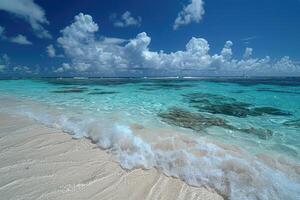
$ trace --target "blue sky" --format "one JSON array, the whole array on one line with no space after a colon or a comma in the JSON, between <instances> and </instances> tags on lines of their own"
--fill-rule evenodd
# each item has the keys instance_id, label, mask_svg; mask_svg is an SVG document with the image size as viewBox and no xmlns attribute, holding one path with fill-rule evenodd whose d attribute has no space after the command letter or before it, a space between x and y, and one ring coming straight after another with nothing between
<instances>
[{"instance_id":1,"label":"blue sky","mask_svg":"<svg viewBox=\"0 0 300 200\"><path fill-rule=\"evenodd\" d=\"M51 74L59 76L66 75L96 75L100 76L137 75L143 76L154 75L237 75L245 74L254 75L300 75L300 1L296 0L285 1L281 0L228 0L224 1L212 0L167 0L163 1L143 0L104 0L100 1L94 0L85 1L81 0L53 0L49 1L41 0L0 0L0 74L28 74L47 75ZM82 34L87 34L82 38L76 38L76 34L72 34L62 31L76 23L75 16L79 16L82 12L81 19L77 18L78 26L86 26L79 21L91 18L90 25L96 24L98 30L83 30ZM77 31L82 31L82 27L72 28L73 33ZM186 46L190 42L191 47L189 51ZM110 40L118 37L118 42ZM245 48L250 55L245 56ZM74 39L77 44L70 44ZM59 43L58 38L63 38Z\"/></svg>"}]
</instances>

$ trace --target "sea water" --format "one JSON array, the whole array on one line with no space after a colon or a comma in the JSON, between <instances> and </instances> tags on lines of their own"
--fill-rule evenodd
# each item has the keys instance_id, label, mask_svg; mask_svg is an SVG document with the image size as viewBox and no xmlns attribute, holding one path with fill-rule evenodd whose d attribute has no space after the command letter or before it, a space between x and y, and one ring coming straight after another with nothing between
<instances>
[{"instance_id":1,"label":"sea water","mask_svg":"<svg viewBox=\"0 0 300 200\"><path fill-rule=\"evenodd\" d=\"M47 78L49 79L0 80L0 112L5 112L27 116L47 125L61 129L77 138L87 137L97 143L99 147L110 151L123 168L127 169L142 168L146 169L155 168L166 175L179 178L191 185L212 187L220 194L230 199L300 199L300 79L294 78L162 78L155 79L145 78L93 78L85 79L63 78Z\"/></svg>"}]
</instances>

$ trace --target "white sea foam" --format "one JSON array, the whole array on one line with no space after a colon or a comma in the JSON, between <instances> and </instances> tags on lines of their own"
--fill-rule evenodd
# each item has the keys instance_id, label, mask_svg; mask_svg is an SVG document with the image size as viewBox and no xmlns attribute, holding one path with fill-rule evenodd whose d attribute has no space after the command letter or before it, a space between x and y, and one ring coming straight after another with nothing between
<instances>
[{"instance_id":1,"label":"white sea foam","mask_svg":"<svg viewBox=\"0 0 300 200\"><path fill-rule=\"evenodd\" d=\"M110 150L115 156L122 167L127 169L140 168L150 169L154 167L169 176L177 177L190 184L196 186L205 186L214 188L217 192L233 200L248 199L279 199L299 199L300 195L299 171L294 171L292 175L287 174L272 166L267 165L256 157L248 154L242 151L226 148L208 141L197 139L185 141L187 139L180 136L176 137L175 143L181 143L185 144L178 147L170 148L162 148L165 144L172 141L165 140L155 143L148 143L141 137L136 136L132 129L128 125L111 120L81 115L69 115L55 112L41 108L27 107L22 108L14 107L15 112L29 117L50 126L62 129L77 138L86 137L97 143L100 148ZM8 110L12 111L12 107Z\"/></svg>"}]
</instances>

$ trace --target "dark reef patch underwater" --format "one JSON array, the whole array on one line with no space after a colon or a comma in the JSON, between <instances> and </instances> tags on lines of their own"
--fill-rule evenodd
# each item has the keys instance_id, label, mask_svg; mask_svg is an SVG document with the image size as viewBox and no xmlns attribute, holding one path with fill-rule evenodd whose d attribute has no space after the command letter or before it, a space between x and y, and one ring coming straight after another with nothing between
<instances>
[{"instance_id":1,"label":"dark reef patch underwater","mask_svg":"<svg viewBox=\"0 0 300 200\"><path fill-rule=\"evenodd\" d=\"M241 86L247 86L265 85L284 86L300 86L300 77L250 77L246 78L236 77L229 78L231 77L220 77L216 78L208 78L207 81L212 82L218 83L222 83L237 84Z\"/></svg>"},{"instance_id":2,"label":"dark reef patch underwater","mask_svg":"<svg viewBox=\"0 0 300 200\"><path fill-rule=\"evenodd\" d=\"M298 128L300 128L300 119L296 119L298 120L291 120L284 123L284 125L291 127Z\"/></svg>"},{"instance_id":3,"label":"dark reef patch underwater","mask_svg":"<svg viewBox=\"0 0 300 200\"><path fill-rule=\"evenodd\" d=\"M88 88L84 87L63 87L58 90L50 91L53 93L82 93L88 91Z\"/></svg>"},{"instance_id":4,"label":"dark reef patch underwater","mask_svg":"<svg viewBox=\"0 0 300 200\"><path fill-rule=\"evenodd\" d=\"M264 140L268 139L273 135L272 131L271 131L267 129L250 127L251 128L240 128L229 124L229 122L221 118L210 116L205 116L199 113L196 113L190 112L181 108L172 107L165 112L162 112L157 115L163 120L161 121L163 121L171 125L173 125L184 128L191 129L198 132L202 133L206 130L204 129L215 126L230 130L235 131L241 132L254 135L259 137L260 139L264 139Z\"/></svg>"},{"instance_id":5,"label":"dark reef patch underwater","mask_svg":"<svg viewBox=\"0 0 300 200\"><path fill-rule=\"evenodd\" d=\"M256 91L261 92L269 92L283 94L294 94L299 95L300 93L300 92L287 90L278 90L270 88L259 88L257 89L256 90Z\"/></svg>"},{"instance_id":6,"label":"dark reef patch underwater","mask_svg":"<svg viewBox=\"0 0 300 200\"><path fill-rule=\"evenodd\" d=\"M255 107L248 103L240 102L233 98L220 95L204 93L193 93L189 94L182 95L185 97L192 107L196 108L199 112L207 112L213 114L220 114L244 118L248 116L260 116L264 115L287 116L291 115L289 112L280 110L281 109L270 107Z\"/></svg>"},{"instance_id":7,"label":"dark reef patch underwater","mask_svg":"<svg viewBox=\"0 0 300 200\"><path fill-rule=\"evenodd\" d=\"M119 92L111 91L100 91L98 92L91 92L87 94L92 95L107 95L112 94L116 94Z\"/></svg>"},{"instance_id":8,"label":"dark reef patch underwater","mask_svg":"<svg viewBox=\"0 0 300 200\"><path fill-rule=\"evenodd\" d=\"M194 85L192 84L182 83L174 82L176 83L168 82L161 82L155 81L157 82L149 83L150 82L141 84L143 87L142 86L142 90L151 90L167 89L171 89L180 90L194 87Z\"/></svg>"},{"instance_id":9,"label":"dark reef patch underwater","mask_svg":"<svg viewBox=\"0 0 300 200\"><path fill-rule=\"evenodd\" d=\"M74 85L97 86L115 86L133 83L139 83L143 81L144 80L138 79L118 78L111 79L109 78L84 78L80 79L70 78L63 78L59 79L55 78L48 78L46 79L41 79L42 82L47 81L47 83L55 85Z\"/></svg>"}]
</instances>

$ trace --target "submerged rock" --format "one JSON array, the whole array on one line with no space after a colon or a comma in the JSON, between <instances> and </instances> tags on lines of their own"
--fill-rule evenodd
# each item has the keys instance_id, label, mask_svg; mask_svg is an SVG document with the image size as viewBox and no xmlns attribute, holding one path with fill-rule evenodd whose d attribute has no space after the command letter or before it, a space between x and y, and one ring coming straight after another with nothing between
<instances>
[{"instance_id":1,"label":"submerged rock","mask_svg":"<svg viewBox=\"0 0 300 200\"><path fill-rule=\"evenodd\" d=\"M139 89L139 90L144 91L154 91L159 89L150 87L149 88L147 87L142 87L140 88Z\"/></svg>"},{"instance_id":2,"label":"submerged rock","mask_svg":"<svg viewBox=\"0 0 300 200\"><path fill-rule=\"evenodd\" d=\"M255 128L251 127L251 128L242 129L238 129L239 131L250 134L258 136L260 139L264 139L265 140L270 139L270 136L271 138L273 134L272 131L268 130L269 129Z\"/></svg>"},{"instance_id":3,"label":"submerged rock","mask_svg":"<svg viewBox=\"0 0 300 200\"><path fill-rule=\"evenodd\" d=\"M212 113L213 114L220 114L244 118L248 116L260 116L265 115L284 116L288 116L292 115L289 112L283 111L279 109L271 107L259 107L249 108L248 105L237 103L230 103L232 104L214 105L198 106L193 106L197 108L198 108L199 111Z\"/></svg>"},{"instance_id":4,"label":"submerged rock","mask_svg":"<svg viewBox=\"0 0 300 200\"><path fill-rule=\"evenodd\" d=\"M112 86L128 84L135 83L139 83L143 81L144 80L139 79L121 78L83 78L79 79L71 78L64 78L60 79L54 78L47 78L49 79L45 79L48 83L58 85L75 85L82 86L91 85Z\"/></svg>"},{"instance_id":5,"label":"submerged rock","mask_svg":"<svg viewBox=\"0 0 300 200\"><path fill-rule=\"evenodd\" d=\"M154 90L165 89L174 89L178 90L179 89L183 89L193 87L195 86L191 84L183 84L181 83L179 84L175 82L176 83L170 82L156 82L154 83L146 83L142 84L143 88L154 89ZM143 89L146 90L148 89Z\"/></svg>"},{"instance_id":6,"label":"submerged rock","mask_svg":"<svg viewBox=\"0 0 300 200\"><path fill-rule=\"evenodd\" d=\"M232 93L241 94L241 93L245 93L247 91L243 90L234 90L236 91L232 91Z\"/></svg>"},{"instance_id":7,"label":"submerged rock","mask_svg":"<svg viewBox=\"0 0 300 200\"><path fill-rule=\"evenodd\" d=\"M288 116L292 115L291 114L291 113L284 111L281 110L276 108L270 107L255 107L257 108L253 108L254 114L253 112L254 116L256 112L257 115L269 114L268 115Z\"/></svg>"},{"instance_id":8,"label":"submerged rock","mask_svg":"<svg viewBox=\"0 0 300 200\"><path fill-rule=\"evenodd\" d=\"M92 95L103 95L112 94L116 94L119 92L109 91L103 91L101 92L91 92L87 94Z\"/></svg>"},{"instance_id":9,"label":"submerged rock","mask_svg":"<svg viewBox=\"0 0 300 200\"><path fill-rule=\"evenodd\" d=\"M247 116L252 114L251 109L250 110L247 106L236 103L230 103L232 104L227 103L225 104L219 105L215 104L211 104L203 106L199 106L197 105L193 107L199 108L198 109L199 111L212 113L213 114L220 114L234 116L242 118L247 117Z\"/></svg>"},{"instance_id":10,"label":"submerged rock","mask_svg":"<svg viewBox=\"0 0 300 200\"><path fill-rule=\"evenodd\" d=\"M166 112L161 113L157 114L163 119L161 120L169 124L185 128L188 128L197 131L202 131L207 128L213 126L218 126L226 128L232 128L226 122L226 121L220 118L214 117L207 117L202 115L198 113L193 113L180 108L173 107Z\"/></svg>"},{"instance_id":11,"label":"submerged rock","mask_svg":"<svg viewBox=\"0 0 300 200\"><path fill-rule=\"evenodd\" d=\"M199 113L195 113L179 108L175 107L171 107L168 111L161 113L158 114L158 116L163 119L161 120L171 125L173 125L185 128L191 129L195 131L200 132L206 129L207 128L215 126L222 127L222 128L234 131L243 132L249 134L251 134L257 136L261 139L265 139L264 140L268 139L272 136L272 132L271 131L267 129L257 128L249 127L251 128L239 128L231 125L225 120L221 118L215 117L208 117L203 115Z\"/></svg>"},{"instance_id":12,"label":"submerged rock","mask_svg":"<svg viewBox=\"0 0 300 200\"><path fill-rule=\"evenodd\" d=\"M297 128L300 128L300 119L296 119L298 120L291 120L284 123L285 127L286 126Z\"/></svg>"},{"instance_id":13,"label":"submerged rock","mask_svg":"<svg viewBox=\"0 0 300 200\"><path fill-rule=\"evenodd\" d=\"M193 93L189 94L184 94L183 96L187 98L191 103L195 103L199 102L200 103L204 101L208 101L212 103L218 103L220 104L225 103L236 102L236 99L229 97L228 97L221 95L205 93Z\"/></svg>"},{"instance_id":14,"label":"submerged rock","mask_svg":"<svg viewBox=\"0 0 300 200\"><path fill-rule=\"evenodd\" d=\"M192 107L196 108L201 112L206 112L214 114L220 114L233 116L240 117L246 117L251 113L251 109L249 108L251 104L240 102L233 98L220 95L201 93L194 93L190 94L184 95L188 100Z\"/></svg>"},{"instance_id":15,"label":"submerged rock","mask_svg":"<svg viewBox=\"0 0 300 200\"><path fill-rule=\"evenodd\" d=\"M261 92L270 92L275 93L290 94L300 94L300 92L291 91L287 90L277 90L270 88L259 88L257 89L256 90L256 91Z\"/></svg>"},{"instance_id":16,"label":"submerged rock","mask_svg":"<svg viewBox=\"0 0 300 200\"><path fill-rule=\"evenodd\" d=\"M50 91L53 93L82 93L88 90L87 88L83 87L66 87L62 88L62 90L60 90Z\"/></svg>"},{"instance_id":17,"label":"submerged rock","mask_svg":"<svg viewBox=\"0 0 300 200\"><path fill-rule=\"evenodd\" d=\"M242 118L249 116L261 116L266 114L271 115L282 116L286 116L291 115L289 112L283 111L279 109L271 107L253 107L253 105L248 103L238 101L233 98L220 95L201 93L194 93L190 94L182 95L188 100L192 107L197 108L201 112L207 112L213 114L220 114Z\"/></svg>"}]
</instances>

